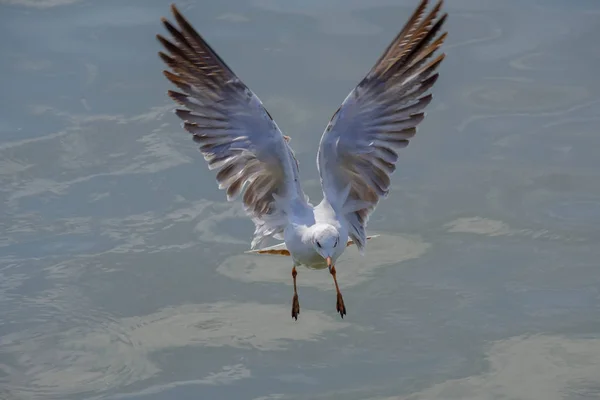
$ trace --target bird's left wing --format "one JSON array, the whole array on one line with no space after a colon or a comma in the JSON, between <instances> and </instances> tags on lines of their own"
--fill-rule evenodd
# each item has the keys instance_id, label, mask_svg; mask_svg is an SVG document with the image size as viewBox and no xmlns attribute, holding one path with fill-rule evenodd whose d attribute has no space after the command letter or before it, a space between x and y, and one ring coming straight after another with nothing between
<instances>
[{"instance_id":1,"label":"bird's left wing","mask_svg":"<svg viewBox=\"0 0 600 400\"><path fill-rule=\"evenodd\" d=\"M170 71L164 71L165 76L181 91L168 91L169 96L183 107L175 111L183 121L183 128L192 134L210 168L219 170L216 177L220 188L226 190L228 200L232 200L243 192L243 205L253 220L256 227L252 248L258 247L267 236L280 237L287 223L287 214L298 204L306 204L307 200L298 182L298 164L288 142L258 98L232 71L180 13L176 7L171 6L178 28L163 18L163 23L174 39L168 40L159 34L157 37L169 54L159 52L160 57L170 67Z\"/></svg>"},{"instance_id":2,"label":"bird's left wing","mask_svg":"<svg viewBox=\"0 0 600 400\"><path fill-rule=\"evenodd\" d=\"M424 119L423 110L433 98L427 92L434 84L438 76L435 71L443 59L444 53L431 59L446 37L440 30L446 18L445 14L438 18L442 2L437 3L429 14L425 15L427 0L422 0L410 19L368 74L347 97L330 121L321 139L317 160L324 197L340 213L345 216L349 226L349 234L359 249L363 248L366 240L365 227L369 216L381 198L389 194L390 176L394 171L398 156L397 151L407 146L409 141L415 134L417 125Z\"/></svg>"}]
</instances>

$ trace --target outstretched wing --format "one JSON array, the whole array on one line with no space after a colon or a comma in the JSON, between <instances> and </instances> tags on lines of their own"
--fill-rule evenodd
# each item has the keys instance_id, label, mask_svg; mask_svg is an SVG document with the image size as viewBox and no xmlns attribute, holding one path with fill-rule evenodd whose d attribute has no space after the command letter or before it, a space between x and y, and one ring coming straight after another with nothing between
<instances>
[{"instance_id":1,"label":"outstretched wing","mask_svg":"<svg viewBox=\"0 0 600 400\"><path fill-rule=\"evenodd\" d=\"M178 28L163 18L163 23L172 36L170 41L160 35L156 36L169 54L159 52L160 56L170 69L163 73L181 91L168 91L169 96L183 107L176 110L177 116L183 120L183 128L192 134L210 168L218 170L216 177L220 188L226 190L228 200L232 200L242 193L244 207L255 223L256 227L252 248L256 247L268 236L280 237L288 221L286 216L294 202L306 203L306 198L298 182L298 164L292 151L283 135L256 95L240 80L173 5L172 10Z\"/></svg>"},{"instance_id":2,"label":"outstretched wing","mask_svg":"<svg viewBox=\"0 0 600 400\"><path fill-rule=\"evenodd\" d=\"M380 199L388 194L391 175L394 171L398 156L397 151L407 146L411 137L415 136L417 126L424 118L423 109L430 103L432 96L426 93L434 84L438 77L435 71L443 59L444 54L431 58L447 36L440 31L447 14L438 17L443 1L438 2L429 14L425 15L427 0L422 1L404 27L367 75L347 97L330 121L322 137L317 159L323 193L328 202L346 217L351 237L361 251L365 244L365 228L370 213L374 210Z\"/></svg>"}]
</instances>

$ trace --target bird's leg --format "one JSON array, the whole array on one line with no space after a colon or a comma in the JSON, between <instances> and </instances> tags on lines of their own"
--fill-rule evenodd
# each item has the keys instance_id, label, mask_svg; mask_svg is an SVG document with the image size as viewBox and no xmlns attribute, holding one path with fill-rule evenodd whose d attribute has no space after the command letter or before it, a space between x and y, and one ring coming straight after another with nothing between
<instances>
[{"instance_id":1,"label":"bird's leg","mask_svg":"<svg viewBox=\"0 0 600 400\"><path fill-rule=\"evenodd\" d=\"M329 270L333 278L336 289L337 295L337 301L336 308L338 312L341 316L343 318L346 314L346 310L341 292L338 285L336 277L336 270L334 265L329 266Z\"/></svg>"},{"instance_id":2,"label":"bird's leg","mask_svg":"<svg viewBox=\"0 0 600 400\"><path fill-rule=\"evenodd\" d=\"M298 315L300 312L296 283L296 279L297 273L295 265L292 269L292 273L294 289L294 293L292 305L292 314L291 312L292 317L296 320L298 319Z\"/></svg>"}]
</instances>

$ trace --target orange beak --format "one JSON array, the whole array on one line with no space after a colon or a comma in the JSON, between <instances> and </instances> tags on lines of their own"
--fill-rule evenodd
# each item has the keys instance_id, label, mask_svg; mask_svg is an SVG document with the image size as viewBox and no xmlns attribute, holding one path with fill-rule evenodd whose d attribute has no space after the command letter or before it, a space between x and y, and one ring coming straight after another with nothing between
<instances>
[{"instance_id":1,"label":"orange beak","mask_svg":"<svg viewBox=\"0 0 600 400\"><path fill-rule=\"evenodd\" d=\"M330 268L332 267L333 263L331 257L327 257L326 259L327 267Z\"/></svg>"}]
</instances>

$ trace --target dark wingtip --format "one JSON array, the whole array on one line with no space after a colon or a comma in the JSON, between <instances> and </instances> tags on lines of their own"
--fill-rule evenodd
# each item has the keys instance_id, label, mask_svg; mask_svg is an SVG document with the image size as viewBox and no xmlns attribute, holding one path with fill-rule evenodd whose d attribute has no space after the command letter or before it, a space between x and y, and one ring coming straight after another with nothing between
<instances>
[{"instance_id":1,"label":"dark wingtip","mask_svg":"<svg viewBox=\"0 0 600 400\"><path fill-rule=\"evenodd\" d=\"M444 13L438 20L437 25L438 23L441 27L444 24L448 17L448 13ZM445 33L447 33L446 31Z\"/></svg>"},{"instance_id":2,"label":"dark wingtip","mask_svg":"<svg viewBox=\"0 0 600 400\"><path fill-rule=\"evenodd\" d=\"M185 91L187 90L185 89L189 89L189 85L184 81L177 75L170 72L170 71L165 70L164 69L163 74L169 81L177 86L181 89Z\"/></svg>"},{"instance_id":3,"label":"dark wingtip","mask_svg":"<svg viewBox=\"0 0 600 400\"><path fill-rule=\"evenodd\" d=\"M167 94L172 100L181 105L184 106L187 98L187 95L183 94L183 93L172 90L167 90Z\"/></svg>"},{"instance_id":4,"label":"dark wingtip","mask_svg":"<svg viewBox=\"0 0 600 400\"><path fill-rule=\"evenodd\" d=\"M180 24L181 26L181 22L180 21L182 20L187 22L178 9L174 3L172 3L170 7L171 9L171 11L174 16L178 21Z\"/></svg>"},{"instance_id":5,"label":"dark wingtip","mask_svg":"<svg viewBox=\"0 0 600 400\"><path fill-rule=\"evenodd\" d=\"M434 83L438 80L439 76L439 73L437 72L433 74L428 78L422 82L423 85L426 81L427 83L434 82Z\"/></svg>"},{"instance_id":6,"label":"dark wingtip","mask_svg":"<svg viewBox=\"0 0 600 400\"><path fill-rule=\"evenodd\" d=\"M425 106L429 104L431 101L433 97L433 94L431 93L428 94L420 98L418 102L425 105Z\"/></svg>"},{"instance_id":7,"label":"dark wingtip","mask_svg":"<svg viewBox=\"0 0 600 400\"><path fill-rule=\"evenodd\" d=\"M191 113L191 111L183 109L177 108L174 112L180 119L184 120L184 121L188 119Z\"/></svg>"},{"instance_id":8,"label":"dark wingtip","mask_svg":"<svg viewBox=\"0 0 600 400\"><path fill-rule=\"evenodd\" d=\"M173 59L162 51L159 51L158 54L162 61L169 66L173 63ZM166 73L168 71L163 71L163 73Z\"/></svg>"},{"instance_id":9,"label":"dark wingtip","mask_svg":"<svg viewBox=\"0 0 600 400\"><path fill-rule=\"evenodd\" d=\"M166 43L170 42L169 41L160 34L156 34L156 38L163 46L167 46L167 44Z\"/></svg>"}]
</instances>

